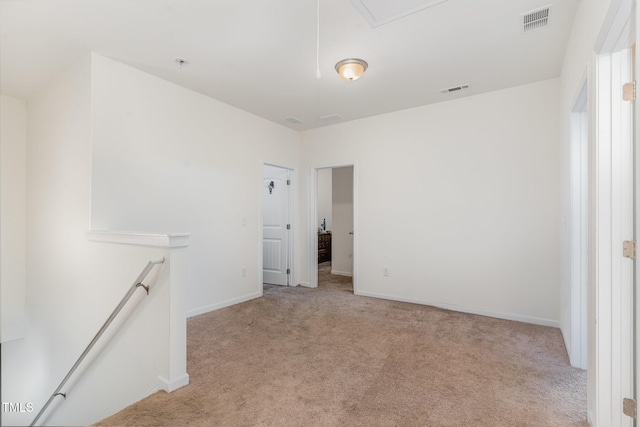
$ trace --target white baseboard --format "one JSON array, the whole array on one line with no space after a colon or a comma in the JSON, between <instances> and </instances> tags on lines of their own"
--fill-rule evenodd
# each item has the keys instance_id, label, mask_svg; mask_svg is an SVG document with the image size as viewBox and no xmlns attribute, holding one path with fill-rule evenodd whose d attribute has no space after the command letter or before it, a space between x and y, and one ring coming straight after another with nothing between
<instances>
[{"instance_id":1,"label":"white baseboard","mask_svg":"<svg viewBox=\"0 0 640 427\"><path fill-rule=\"evenodd\" d=\"M257 292L251 294L218 303L205 306L192 310L187 311L187 318L188 318L203 314L223 308L251 300L257 298L262 297L262 292Z\"/></svg>"},{"instance_id":2,"label":"white baseboard","mask_svg":"<svg viewBox=\"0 0 640 427\"><path fill-rule=\"evenodd\" d=\"M382 294L373 293L364 291L358 291L355 295L405 302L431 306L453 311L479 315L501 319L552 327L559 328L561 322L552 320L506 313L493 312L485 310L462 306L430 302L411 299Z\"/></svg>"},{"instance_id":3,"label":"white baseboard","mask_svg":"<svg viewBox=\"0 0 640 427\"><path fill-rule=\"evenodd\" d=\"M158 376L158 384L157 388L166 391L168 394L176 390L189 384L189 375L185 373L185 374L174 380L170 382L162 376Z\"/></svg>"},{"instance_id":4,"label":"white baseboard","mask_svg":"<svg viewBox=\"0 0 640 427\"><path fill-rule=\"evenodd\" d=\"M300 281L299 286L306 287L310 287L308 288L314 287L308 282L301 282Z\"/></svg>"},{"instance_id":5,"label":"white baseboard","mask_svg":"<svg viewBox=\"0 0 640 427\"><path fill-rule=\"evenodd\" d=\"M159 389L157 384L154 386L148 391L145 394L142 398L143 399L144 399L151 395L157 393Z\"/></svg>"},{"instance_id":6,"label":"white baseboard","mask_svg":"<svg viewBox=\"0 0 640 427\"><path fill-rule=\"evenodd\" d=\"M345 276L349 277L353 277L353 273L349 272L343 272L335 270L331 270L331 274L334 275Z\"/></svg>"}]
</instances>

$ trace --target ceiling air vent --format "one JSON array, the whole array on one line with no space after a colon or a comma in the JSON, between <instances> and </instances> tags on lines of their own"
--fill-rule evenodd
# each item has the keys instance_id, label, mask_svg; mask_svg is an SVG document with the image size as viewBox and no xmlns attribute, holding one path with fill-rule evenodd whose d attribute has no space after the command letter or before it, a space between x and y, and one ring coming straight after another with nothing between
<instances>
[{"instance_id":1,"label":"ceiling air vent","mask_svg":"<svg viewBox=\"0 0 640 427\"><path fill-rule=\"evenodd\" d=\"M550 13L550 9L551 5L542 8L531 11L522 14L523 32L527 32L535 30L546 27L548 24Z\"/></svg>"},{"instance_id":2,"label":"ceiling air vent","mask_svg":"<svg viewBox=\"0 0 640 427\"><path fill-rule=\"evenodd\" d=\"M468 89L469 87L468 83L463 85L447 88L445 88L438 91L441 93L446 93L444 94L460 91L464 89Z\"/></svg>"},{"instance_id":3,"label":"ceiling air vent","mask_svg":"<svg viewBox=\"0 0 640 427\"><path fill-rule=\"evenodd\" d=\"M296 125L294 124L299 124L303 123L303 121L293 116L289 116L284 119L284 120L290 123Z\"/></svg>"},{"instance_id":4,"label":"ceiling air vent","mask_svg":"<svg viewBox=\"0 0 640 427\"><path fill-rule=\"evenodd\" d=\"M321 117L320 116L320 120L326 123L330 123L342 120L344 118L339 114L336 113L328 115Z\"/></svg>"}]
</instances>

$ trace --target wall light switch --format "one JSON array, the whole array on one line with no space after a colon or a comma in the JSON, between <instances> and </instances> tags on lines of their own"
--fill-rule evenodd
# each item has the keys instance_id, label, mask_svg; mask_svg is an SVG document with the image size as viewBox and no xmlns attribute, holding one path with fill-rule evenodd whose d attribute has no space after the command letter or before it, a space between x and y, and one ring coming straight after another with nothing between
<instances>
[{"instance_id":1,"label":"wall light switch","mask_svg":"<svg viewBox=\"0 0 640 427\"><path fill-rule=\"evenodd\" d=\"M390 276L390 271L388 267L384 267L383 270L383 276Z\"/></svg>"}]
</instances>

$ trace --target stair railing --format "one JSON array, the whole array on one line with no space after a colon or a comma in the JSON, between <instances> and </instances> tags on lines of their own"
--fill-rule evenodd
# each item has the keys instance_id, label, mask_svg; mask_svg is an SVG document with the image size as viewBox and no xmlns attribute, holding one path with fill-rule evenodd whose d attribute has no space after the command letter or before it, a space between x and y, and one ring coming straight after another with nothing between
<instances>
[{"instance_id":1,"label":"stair railing","mask_svg":"<svg viewBox=\"0 0 640 427\"><path fill-rule=\"evenodd\" d=\"M149 261L122 299L88 345L64 378L49 398L32 422L29 426L33 427L49 406L57 396L61 396L66 399L67 394L61 392L61 390L94 346L123 308L139 287L141 287L145 290L147 295L149 294L149 286L143 285L143 281L155 265L164 263L164 258L160 258L162 259Z\"/></svg>"}]
</instances>

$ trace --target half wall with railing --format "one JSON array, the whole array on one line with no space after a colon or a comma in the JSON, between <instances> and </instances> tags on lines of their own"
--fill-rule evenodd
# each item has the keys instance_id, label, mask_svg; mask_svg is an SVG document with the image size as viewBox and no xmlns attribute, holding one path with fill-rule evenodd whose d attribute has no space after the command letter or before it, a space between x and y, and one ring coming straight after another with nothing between
<instances>
[{"instance_id":1,"label":"half wall with railing","mask_svg":"<svg viewBox=\"0 0 640 427\"><path fill-rule=\"evenodd\" d=\"M53 355L41 354L35 367L31 356L25 356L31 362L23 368L37 370L43 374L36 376L43 382L30 384L21 400L29 403L28 411L3 414L2 425L90 425L153 393L162 390L169 392L188 384L189 378L186 369L186 314L185 301L188 234L161 234L91 231L88 235L88 249L92 259L89 277L78 278L87 286L95 287L95 299L86 297L72 301L72 305L79 304L91 305L91 310L82 309L83 318L74 319L70 327L78 337L58 343L61 347ZM36 341L27 333L24 350L38 351L31 343ZM16 401L10 395L14 390L4 389L2 395ZM2 355L19 358L19 352Z\"/></svg>"}]
</instances>

